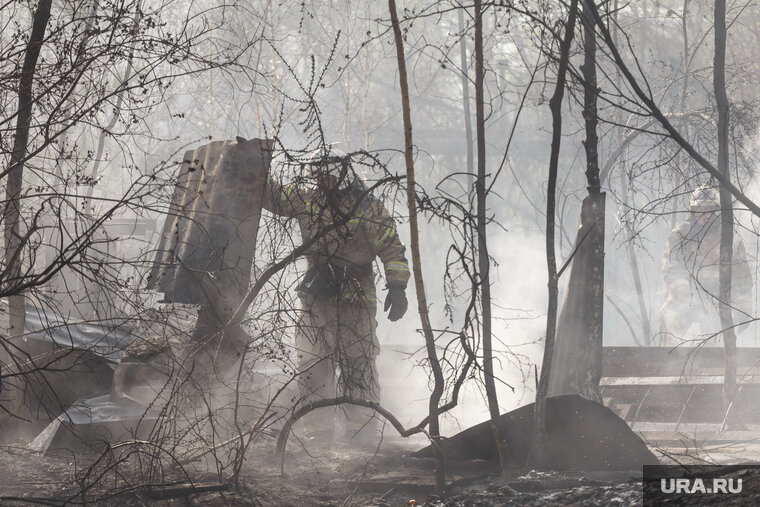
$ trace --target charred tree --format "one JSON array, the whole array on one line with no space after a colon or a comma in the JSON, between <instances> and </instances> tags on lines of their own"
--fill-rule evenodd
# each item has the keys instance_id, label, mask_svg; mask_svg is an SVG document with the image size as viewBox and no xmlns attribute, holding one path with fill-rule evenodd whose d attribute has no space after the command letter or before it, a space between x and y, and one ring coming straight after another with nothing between
<instances>
[{"instance_id":1,"label":"charred tree","mask_svg":"<svg viewBox=\"0 0 760 507\"><path fill-rule=\"evenodd\" d=\"M490 266L487 239L487 218L486 163L484 97L484 79L482 18L483 13L481 0L475 0L475 73L477 157L476 195L477 199L477 244L479 279L481 296L482 318L483 364L484 382L494 441L499 456L500 466L504 465L505 459L499 420L500 414L494 379L493 362L491 300L490 283Z\"/></svg>"},{"instance_id":2,"label":"charred tree","mask_svg":"<svg viewBox=\"0 0 760 507\"><path fill-rule=\"evenodd\" d=\"M406 66L402 35L397 14L395 0L389 0L388 4L393 28L399 73L404 128L406 173L407 181L407 201L410 220L410 243L412 259L412 268L417 298L418 310L425 341L429 364L433 374L434 385L429 401L429 435L432 441L435 470L435 489L442 495L445 491L445 459L440 444L439 405L444 389L444 381L443 372L437 355L435 339L430 322L423 278L422 274L416 203L415 179L412 128Z\"/></svg>"},{"instance_id":3,"label":"charred tree","mask_svg":"<svg viewBox=\"0 0 760 507\"><path fill-rule=\"evenodd\" d=\"M690 54L688 25L687 21L688 9L690 0L684 0L681 15L681 25L683 37L683 80L680 99L680 111L685 113L687 102L686 103L689 81L691 56ZM681 168L681 153L680 150L676 153L675 162L674 188L679 188L683 180L683 172ZM677 224L677 212L679 203L674 199L672 208L673 214L671 221L671 230L676 228ZM683 120L681 127L688 140L688 121Z\"/></svg>"},{"instance_id":4,"label":"charred tree","mask_svg":"<svg viewBox=\"0 0 760 507\"><path fill-rule=\"evenodd\" d=\"M584 0L582 19L584 30L584 62L582 68L584 91L584 106L583 113L586 135L584 143L586 158L586 176L588 184L588 195L582 203L580 226L571 260L572 266L568 287L557 326L555 349L551 371L549 395L580 394L601 404L602 400L599 385L601 379L603 324L605 215L605 193L601 192L600 174L598 158L597 111L596 43L593 19L590 15L588 4L594 0Z\"/></svg>"},{"instance_id":5,"label":"charred tree","mask_svg":"<svg viewBox=\"0 0 760 507\"><path fill-rule=\"evenodd\" d=\"M8 288L22 284L22 268L24 243L20 229L21 194L23 183L24 168L26 161L34 101L33 84L37 64L51 12L52 0L41 0L33 16L31 34L26 48L23 65L21 69L18 87L18 102L17 119L9 168L7 172L6 193L6 205L3 213L5 248L5 266L2 278ZM25 297L18 292L9 297L10 328L9 333L11 338L23 335L25 320Z\"/></svg>"},{"instance_id":6,"label":"charred tree","mask_svg":"<svg viewBox=\"0 0 760 507\"><path fill-rule=\"evenodd\" d=\"M472 188L474 173L473 136L472 132L469 85L466 36L465 38L466 28L464 20L464 9L458 9L458 25L461 33L460 48L460 54L461 76L463 96L463 107L465 127L466 153L466 164L468 188L468 196Z\"/></svg>"},{"instance_id":7,"label":"charred tree","mask_svg":"<svg viewBox=\"0 0 760 507\"><path fill-rule=\"evenodd\" d=\"M560 46L559 64L555 88L549 103L552 116L552 136L547 189L546 234L546 250L548 277L548 304L544 353L534 409L534 427L530 451L528 457L529 467L543 463L547 438L545 413L555 341L558 300L558 274L556 262L555 237L556 191L559 156L562 132L562 106L571 46L574 35L577 12L578 0L571 0L563 39Z\"/></svg>"},{"instance_id":8,"label":"charred tree","mask_svg":"<svg viewBox=\"0 0 760 507\"><path fill-rule=\"evenodd\" d=\"M736 391L736 336L733 323L731 291L732 266L734 234L732 200L731 194L726 185L722 183L719 188L721 216L719 283L719 311L724 347L724 382L723 393L726 406L733 398ZM726 12L725 0L716 0L714 6L714 33L715 43L714 66L714 89L718 112L718 170L725 180L730 183L729 160L729 104L726 90L725 75L725 58L727 33L726 26Z\"/></svg>"}]
</instances>

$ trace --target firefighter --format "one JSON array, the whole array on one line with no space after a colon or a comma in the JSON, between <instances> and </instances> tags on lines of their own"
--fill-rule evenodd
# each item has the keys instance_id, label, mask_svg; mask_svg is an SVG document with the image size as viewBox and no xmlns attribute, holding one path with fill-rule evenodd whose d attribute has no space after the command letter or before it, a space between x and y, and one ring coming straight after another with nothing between
<instances>
[{"instance_id":1,"label":"firefighter","mask_svg":"<svg viewBox=\"0 0 760 507\"><path fill-rule=\"evenodd\" d=\"M383 307L391 321L397 321L405 314L408 305L405 291L410 274L404 246L400 241L395 223L382 202L373 196L352 169L350 157L340 150L331 147L318 156L312 156L308 167L314 183L313 187L268 181L263 206L270 212L297 220L304 244L318 237L305 253L307 269L298 286L301 309L296 334L296 348L298 352L302 402L344 395L371 400L378 400L376 359L379 352L379 344L376 334L376 310L377 302L373 266L375 256L382 262L388 292ZM304 417L304 432L308 438L332 438L336 436L333 410L319 409ZM353 438L363 428L374 428L372 410L348 405L340 410L344 415L344 434ZM373 438L372 429L366 429L361 435Z\"/></svg>"},{"instance_id":2,"label":"firefighter","mask_svg":"<svg viewBox=\"0 0 760 507\"><path fill-rule=\"evenodd\" d=\"M698 324L701 333L716 334L720 329L718 310L720 255L720 205L718 192L713 188L701 186L692 193L689 204L690 212L688 220L673 230L669 236L664 256L662 273L666 286L666 297L661 311L660 326L660 345L674 345L677 340L684 340L691 324ZM732 264L731 303L735 324L748 321L751 313L752 279L744 245L738 234L734 234ZM747 326L739 326L740 330Z\"/></svg>"}]
</instances>

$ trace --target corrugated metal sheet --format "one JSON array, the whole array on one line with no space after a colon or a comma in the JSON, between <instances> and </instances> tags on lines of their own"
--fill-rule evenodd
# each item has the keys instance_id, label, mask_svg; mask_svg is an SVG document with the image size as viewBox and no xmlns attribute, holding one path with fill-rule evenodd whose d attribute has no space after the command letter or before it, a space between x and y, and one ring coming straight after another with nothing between
<instances>
[{"instance_id":1,"label":"corrugated metal sheet","mask_svg":"<svg viewBox=\"0 0 760 507\"><path fill-rule=\"evenodd\" d=\"M148 288L163 292L165 301L193 304L202 304L222 298L233 302L241 299L249 284L261 208L262 194L272 153L273 141L264 139L242 140L237 141L216 141L186 152L180 169L168 215L163 230L161 240L149 278Z\"/></svg>"}]
</instances>

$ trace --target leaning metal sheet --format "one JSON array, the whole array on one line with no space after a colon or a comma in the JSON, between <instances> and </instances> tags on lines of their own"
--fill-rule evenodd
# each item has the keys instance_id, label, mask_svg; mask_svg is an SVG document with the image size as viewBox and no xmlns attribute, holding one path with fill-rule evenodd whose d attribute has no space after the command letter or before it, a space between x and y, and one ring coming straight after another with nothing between
<instances>
[{"instance_id":1,"label":"leaning metal sheet","mask_svg":"<svg viewBox=\"0 0 760 507\"><path fill-rule=\"evenodd\" d=\"M83 322L68 320L50 311L37 306L27 305L25 321L25 340L41 340L54 343L59 346L87 350L114 362L120 361L123 349L136 337L124 329L95 325Z\"/></svg>"},{"instance_id":2,"label":"leaning metal sheet","mask_svg":"<svg viewBox=\"0 0 760 507\"><path fill-rule=\"evenodd\" d=\"M257 235L262 195L273 144L271 140L246 140L216 141L185 153L147 288L162 291L166 302L201 304L219 297L239 299L250 281L252 258Z\"/></svg>"}]
</instances>

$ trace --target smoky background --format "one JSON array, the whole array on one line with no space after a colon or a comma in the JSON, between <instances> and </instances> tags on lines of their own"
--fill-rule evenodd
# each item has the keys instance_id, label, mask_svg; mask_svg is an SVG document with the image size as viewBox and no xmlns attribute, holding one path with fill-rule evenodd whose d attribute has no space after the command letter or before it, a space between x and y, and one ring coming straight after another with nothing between
<instances>
[{"instance_id":1,"label":"smoky background","mask_svg":"<svg viewBox=\"0 0 760 507\"><path fill-rule=\"evenodd\" d=\"M288 182L305 182L303 162L311 151L331 142L352 155L355 170L369 184L382 182L375 191L397 220L403 243L410 244L404 190L403 135L397 69L385 4L375 2L128 1L110 31L129 34L105 52L107 6L77 2L54 2L51 34L43 47L36 88L43 98L35 103L21 209L24 236L23 283L10 283L2 295L25 292L27 304L71 320L119 327L132 336L174 320L176 308L160 303L161 294L144 290L184 151L213 139L277 138L269 174ZM498 3L489 3L484 22L486 129L495 357L498 395L504 412L532 401L535 391L534 371L542 356L546 313L545 202L550 116L547 105L553 82L556 44L550 30L565 14L554 2L516 2L514 11ZM600 159L607 202L605 266L604 346L654 345L664 290L660 270L668 232L687 217L690 191L711 180L640 108L610 59L600 58ZM474 169L468 165L468 133L466 109L474 109L473 19L458 2L408 2L403 4L419 192L436 204L449 199L474 213ZM711 2L694 0L610 5L619 45L628 47L660 107L709 160L717 157L712 88ZM293 342L298 306L295 287L306 266L301 259L273 276L248 311L244 327L255 342L245 367L246 381L233 389L251 394L252 413L262 409L295 371ZM755 58L760 4L732 5L728 60L733 119L731 171L740 189L754 201L760 200L760 188L755 177L760 139L757 130L758 65ZM379 311L381 403L405 425L413 425L425 414L430 385L419 324L412 310L401 322L390 323ZM454 264L451 245L464 242L461 222L443 219L431 206L423 215L421 234L423 266L434 329L458 333L468 301L470 284ZM561 264L572 255L585 192L581 88L578 73L571 72L559 177L557 246ZM11 84L19 63L13 59L35 7L32 2L10 2L0 10L5 58L0 68L5 84L0 99L8 112L18 103ZM253 279L300 243L294 225L263 213L256 246ZM479 371L462 388L458 406L442 418L442 433L450 434L489 417ZM760 251L757 217L738 209L736 232L743 240L756 278ZM3 120L2 167L11 165L13 116ZM754 323L739 335L739 346L758 346ZM277 409L287 411L295 395L278 396ZM186 337L190 324L169 326ZM573 53L571 63L577 70L583 57ZM380 306L386 292L378 282ZM758 310L755 285L752 310ZM713 337L706 346L722 344Z\"/></svg>"}]
</instances>

